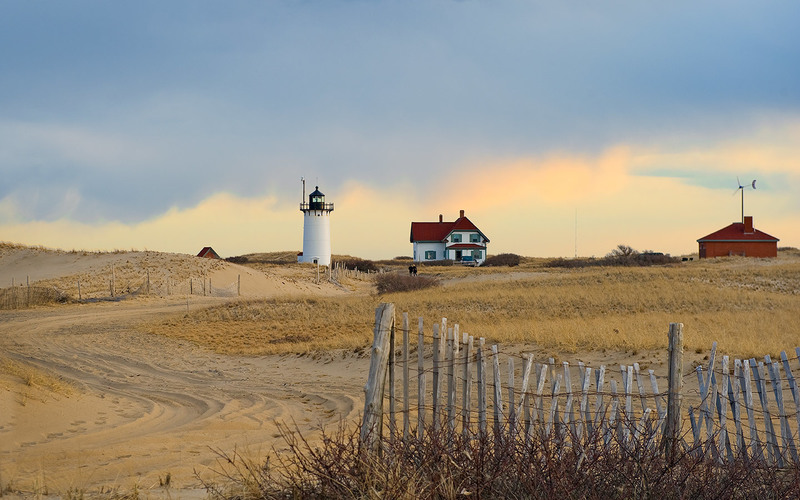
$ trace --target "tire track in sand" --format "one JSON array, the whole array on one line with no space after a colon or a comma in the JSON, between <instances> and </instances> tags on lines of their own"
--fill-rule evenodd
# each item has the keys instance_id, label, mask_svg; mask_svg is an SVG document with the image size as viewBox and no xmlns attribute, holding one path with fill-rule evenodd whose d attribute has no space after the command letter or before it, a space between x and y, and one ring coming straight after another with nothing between
<instances>
[{"instance_id":1,"label":"tire track in sand","mask_svg":"<svg viewBox=\"0 0 800 500\"><path fill-rule=\"evenodd\" d=\"M361 359L344 359L322 363L305 357L281 356L250 358L219 355L185 342L150 335L135 328L143 320L182 311L183 303L133 301L110 304L67 306L4 314L0 327L0 347L5 356L56 374L79 388L78 393L69 397L52 395L20 405L18 401L4 402L11 414L0 419L0 472L22 489L44 474L52 483L86 488L134 481L145 488L158 483L159 477L170 471L174 487L197 486L193 471L215 463L214 449L228 451L245 449L262 454L277 444L275 420L298 426L305 434L326 425L354 419L363 402L361 394L368 361Z\"/></svg>"}]
</instances>

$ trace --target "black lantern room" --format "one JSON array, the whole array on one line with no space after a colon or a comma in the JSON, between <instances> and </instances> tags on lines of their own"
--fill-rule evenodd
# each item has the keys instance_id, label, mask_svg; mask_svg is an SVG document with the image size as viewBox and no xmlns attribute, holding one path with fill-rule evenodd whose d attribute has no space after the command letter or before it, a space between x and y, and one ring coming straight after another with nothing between
<instances>
[{"instance_id":1,"label":"black lantern room","mask_svg":"<svg viewBox=\"0 0 800 500\"><path fill-rule=\"evenodd\" d=\"M325 210L325 195L321 192L319 190L318 186L315 186L315 191L309 195L309 210Z\"/></svg>"}]
</instances>

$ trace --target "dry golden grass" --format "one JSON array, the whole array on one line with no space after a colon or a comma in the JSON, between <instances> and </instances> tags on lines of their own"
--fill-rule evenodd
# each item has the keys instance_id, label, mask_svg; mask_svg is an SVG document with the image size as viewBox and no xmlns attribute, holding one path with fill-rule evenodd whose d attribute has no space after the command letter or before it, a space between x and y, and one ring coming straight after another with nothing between
<instances>
[{"instance_id":1,"label":"dry golden grass","mask_svg":"<svg viewBox=\"0 0 800 500\"><path fill-rule=\"evenodd\" d=\"M39 389L66 396L73 394L76 390L74 386L59 377L37 367L5 358L0 358L0 376L7 376L21 380L29 388Z\"/></svg>"},{"instance_id":2,"label":"dry golden grass","mask_svg":"<svg viewBox=\"0 0 800 500\"><path fill-rule=\"evenodd\" d=\"M447 280L440 289L383 295L353 295L342 298L294 298L230 303L151 326L154 333L190 340L220 352L252 355L330 349L363 349L371 343L374 310L380 302L395 302L399 311L408 311L415 329L416 317L423 316L428 336L433 323L447 316L449 324L459 323L461 331L499 343L535 343L541 347L570 351L607 349L638 350L665 348L669 322L683 322L686 350L708 349L715 340L723 351L742 356L772 354L800 345L800 259L793 257L768 260L734 259L692 262L666 267L644 268L588 268L576 270L544 269L538 263L514 268L468 269L457 267L419 268Z\"/></svg>"}]
</instances>

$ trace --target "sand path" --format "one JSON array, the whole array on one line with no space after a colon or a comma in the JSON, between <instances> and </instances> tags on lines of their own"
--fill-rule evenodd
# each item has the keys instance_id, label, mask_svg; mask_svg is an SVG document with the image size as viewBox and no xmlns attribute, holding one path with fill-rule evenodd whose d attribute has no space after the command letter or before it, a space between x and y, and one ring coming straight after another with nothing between
<instances>
[{"instance_id":1,"label":"sand path","mask_svg":"<svg viewBox=\"0 0 800 500\"><path fill-rule=\"evenodd\" d=\"M91 490L103 486L154 488L169 472L174 488L191 488L200 485L193 471L206 475L216 459L214 448L228 452L238 448L260 457L278 443L275 421L295 422L305 431L346 420L355 420L363 405L360 399L369 361L333 352L323 359L293 356L245 357L218 355L188 343L148 334L137 327L140 323L187 310L186 301L176 298L77 305L2 313L0 325L0 350L7 357L59 376L77 389L70 395L18 387L16 391L0 386L0 471L2 483L27 491ZM194 300L189 307L203 307L218 299Z\"/></svg>"}]
</instances>

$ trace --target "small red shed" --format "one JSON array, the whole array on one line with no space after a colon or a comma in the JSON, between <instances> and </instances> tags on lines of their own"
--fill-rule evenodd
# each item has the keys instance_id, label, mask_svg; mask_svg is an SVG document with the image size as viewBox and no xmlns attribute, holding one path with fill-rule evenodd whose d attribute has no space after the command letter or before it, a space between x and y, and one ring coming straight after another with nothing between
<instances>
[{"instance_id":1,"label":"small red shed","mask_svg":"<svg viewBox=\"0 0 800 500\"><path fill-rule=\"evenodd\" d=\"M214 259L221 259L221 257L210 247L205 247L198 253L198 257Z\"/></svg>"},{"instance_id":2,"label":"small red shed","mask_svg":"<svg viewBox=\"0 0 800 500\"><path fill-rule=\"evenodd\" d=\"M744 223L734 223L726 227L697 240L699 247L699 258L711 258L725 256L770 257L777 257L777 243L779 239L754 228L752 216L744 216Z\"/></svg>"}]
</instances>

